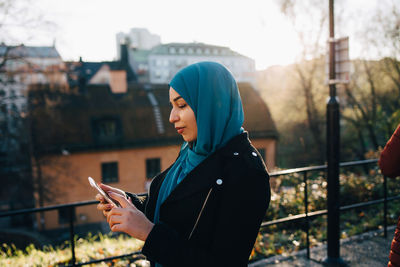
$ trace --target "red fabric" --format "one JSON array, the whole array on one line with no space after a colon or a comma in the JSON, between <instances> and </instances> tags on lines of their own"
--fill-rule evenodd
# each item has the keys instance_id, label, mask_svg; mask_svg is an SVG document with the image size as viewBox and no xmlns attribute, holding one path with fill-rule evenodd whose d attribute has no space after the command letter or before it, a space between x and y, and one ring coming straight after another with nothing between
<instances>
[{"instance_id":1,"label":"red fabric","mask_svg":"<svg viewBox=\"0 0 400 267\"><path fill-rule=\"evenodd\" d=\"M392 239L396 239L395 240L400 242L400 231L398 227L395 231L394 238Z\"/></svg>"},{"instance_id":2,"label":"red fabric","mask_svg":"<svg viewBox=\"0 0 400 267\"><path fill-rule=\"evenodd\" d=\"M400 255L396 253L391 250L390 253L389 257L390 261L390 262L392 265L393 266L400 266Z\"/></svg>"},{"instance_id":3,"label":"red fabric","mask_svg":"<svg viewBox=\"0 0 400 267\"><path fill-rule=\"evenodd\" d=\"M394 239L393 238L391 245L391 250L395 252L400 255L400 242Z\"/></svg>"},{"instance_id":4,"label":"red fabric","mask_svg":"<svg viewBox=\"0 0 400 267\"><path fill-rule=\"evenodd\" d=\"M379 162L379 166L382 172L386 176L391 177L395 177L400 176L400 123L397 128L385 146L380 156Z\"/></svg>"},{"instance_id":5,"label":"red fabric","mask_svg":"<svg viewBox=\"0 0 400 267\"><path fill-rule=\"evenodd\" d=\"M397 226L395 232L391 245L391 250L390 250L388 267L400 267L400 218L399 216Z\"/></svg>"},{"instance_id":6,"label":"red fabric","mask_svg":"<svg viewBox=\"0 0 400 267\"><path fill-rule=\"evenodd\" d=\"M395 177L400 176L400 123L397 128L385 146L380 156L379 162L379 166L383 174L386 176L394 178ZM388 267L393 267L397 266L400 267L400 218L399 216L397 225L393 239L391 245L391 250L390 250Z\"/></svg>"}]
</instances>

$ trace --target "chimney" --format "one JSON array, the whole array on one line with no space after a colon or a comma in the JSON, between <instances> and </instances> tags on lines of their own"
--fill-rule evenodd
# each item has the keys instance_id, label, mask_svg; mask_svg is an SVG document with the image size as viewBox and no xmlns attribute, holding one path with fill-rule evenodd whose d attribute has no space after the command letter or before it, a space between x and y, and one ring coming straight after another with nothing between
<instances>
[{"instance_id":1,"label":"chimney","mask_svg":"<svg viewBox=\"0 0 400 267\"><path fill-rule=\"evenodd\" d=\"M123 66L127 66L128 64L128 45L126 44L121 43L120 46L121 56L120 61Z\"/></svg>"}]
</instances>

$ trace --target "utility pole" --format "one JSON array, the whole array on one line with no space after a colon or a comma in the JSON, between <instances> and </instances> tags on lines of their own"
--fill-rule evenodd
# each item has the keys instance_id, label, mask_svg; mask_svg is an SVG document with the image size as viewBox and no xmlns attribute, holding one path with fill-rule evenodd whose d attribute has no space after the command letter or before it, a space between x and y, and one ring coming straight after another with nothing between
<instances>
[{"instance_id":1,"label":"utility pole","mask_svg":"<svg viewBox=\"0 0 400 267\"><path fill-rule=\"evenodd\" d=\"M339 186L339 181L340 143L339 104L336 92L335 61L335 50L334 27L334 0L329 0L329 99L327 105L327 179L327 185L328 194L327 198L328 214L328 225L327 236L328 240L327 251L328 256L324 263L336 266L341 265L345 265L344 261L340 258L340 209Z\"/></svg>"}]
</instances>

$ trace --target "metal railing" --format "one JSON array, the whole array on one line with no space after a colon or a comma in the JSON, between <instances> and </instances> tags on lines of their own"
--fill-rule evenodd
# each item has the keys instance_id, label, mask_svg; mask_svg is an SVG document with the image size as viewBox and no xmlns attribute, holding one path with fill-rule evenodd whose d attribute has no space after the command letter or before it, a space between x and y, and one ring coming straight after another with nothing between
<instances>
[{"instance_id":1,"label":"metal railing","mask_svg":"<svg viewBox=\"0 0 400 267\"><path fill-rule=\"evenodd\" d=\"M70 243L71 253L72 257L70 266L80 266L102 262L107 261L111 261L115 259L124 258L131 256L137 256L137 259L143 258L140 252L135 252L112 257L108 257L101 259L78 263L76 262L75 249L75 242L74 235L75 237L74 224L74 209L79 206L94 205L100 203L95 200L92 201L87 201L64 204L45 207L38 208L24 209L12 211L5 212L0 214L0 218L3 217L13 216L31 213L35 213L54 210L68 209L69 219ZM139 196L143 196L147 194L145 192L141 194L136 194Z\"/></svg>"},{"instance_id":2,"label":"metal railing","mask_svg":"<svg viewBox=\"0 0 400 267\"><path fill-rule=\"evenodd\" d=\"M261 229L265 228L269 226L288 222L292 222L300 220L305 220L306 222L305 230L306 234L306 250L307 258L310 259L310 241L309 239L310 219L319 216L327 215L328 211L327 209L310 212L308 212L308 192L307 175L309 172L322 171L327 171L327 165L321 165L319 166L307 167L292 169L271 173L269 177L274 177L298 173L303 173L304 191L304 208L305 212L304 213L261 223ZM384 204L383 226L384 228L384 237L387 238L387 213L388 209L387 202L400 199L400 195L387 198L387 177L383 175L383 199L368 201L339 207L341 212L373 205ZM340 168L369 165L370 164L375 164L379 161L376 159L369 159L371 160L366 160L347 162L339 164Z\"/></svg>"},{"instance_id":3,"label":"metal railing","mask_svg":"<svg viewBox=\"0 0 400 267\"><path fill-rule=\"evenodd\" d=\"M308 192L307 185L309 172L324 171L328 168L325 164L320 166L307 167L291 169L272 173L271 172L270 177L274 177L298 173L303 174L304 190L304 207L305 213L299 214L262 223L261 229L265 228L269 226L288 222L292 222L300 220L306 220L306 225L305 223L307 258L310 259L310 242L309 238L310 220L312 218L328 214L327 209L310 212L308 210ZM69 210L70 245L72 254L71 264L67 266L80 266L122 258L134 256L134 260L142 258L141 252L137 252L111 257L84 262L77 263L75 255L74 224L74 211L75 207L98 204L98 201L91 201L79 202L67 204L37 208L18 210L1 213L0 218L3 217L54 210L67 209ZM340 212L373 205L384 204L384 213L383 218L384 232L384 236L387 237L387 202L400 199L400 195L391 197L387 197L387 179L384 175L383 184L383 191L384 198L340 207ZM355 161L340 164L341 168L367 165L377 163L376 159L371 160ZM142 196L146 195L145 193L137 195Z\"/></svg>"}]
</instances>

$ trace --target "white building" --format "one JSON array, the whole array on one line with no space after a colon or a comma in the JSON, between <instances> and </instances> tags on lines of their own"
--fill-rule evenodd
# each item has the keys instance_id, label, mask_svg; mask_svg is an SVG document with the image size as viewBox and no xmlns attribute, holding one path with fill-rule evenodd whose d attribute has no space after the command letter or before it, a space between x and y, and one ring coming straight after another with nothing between
<instances>
[{"instance_id":1,"label":"white building","mask_svg":"<svg viewBox=\"0 0 400 267\"><path fill-rule=\"evenodd\" d=\"M197 62L204 61L213 61L221 63L231 71L237 82L248 82L253 83L255 79L255 61L252 59L242 55L226 47L211 45L200 43L170 43L160 45L152 49L148 55L148 73L150 83L168 83L177 72L184 67ZM135 51L129 51L135 55Z\"/></svg>"},{"instance_id":2,"label":"white building","mask_svg":"<svg viewBox=\"0 0 400 267\"><path fill-rule=\"evenodd\" d=\"M146 28L133 28L127 33L120 32L116 35L117 45L117 58L120 58L121 53L120 48L120 44L128 44L129 48L133 49L144 50L149 50L156 46L160 44L161 42L160 36L155 34L150 33Z\"/></svg>"},{"instance_id":3,"label":"white building","mask_svg":"<svg viewBox=\"0 0 400 267\"><path fill-rule=\"evenodd\" d=\"M201 43L177 43L161 44L159 35L151 34L147 29L141 28L132 28L128 34L120 32L116 35L117 43L117 51L118 59L121 59L121 44L126 44L128 47L128 58L129 64L136 74L138 82L147 83L164 84L170 82L171 78L182 68L196 62L205 61L213 61L221 63L231 71L237 82L251 82L254 86L255 80L255 61L252 59L236 52L227 47L212 45Z\"/></svg>"}]
</instances>

